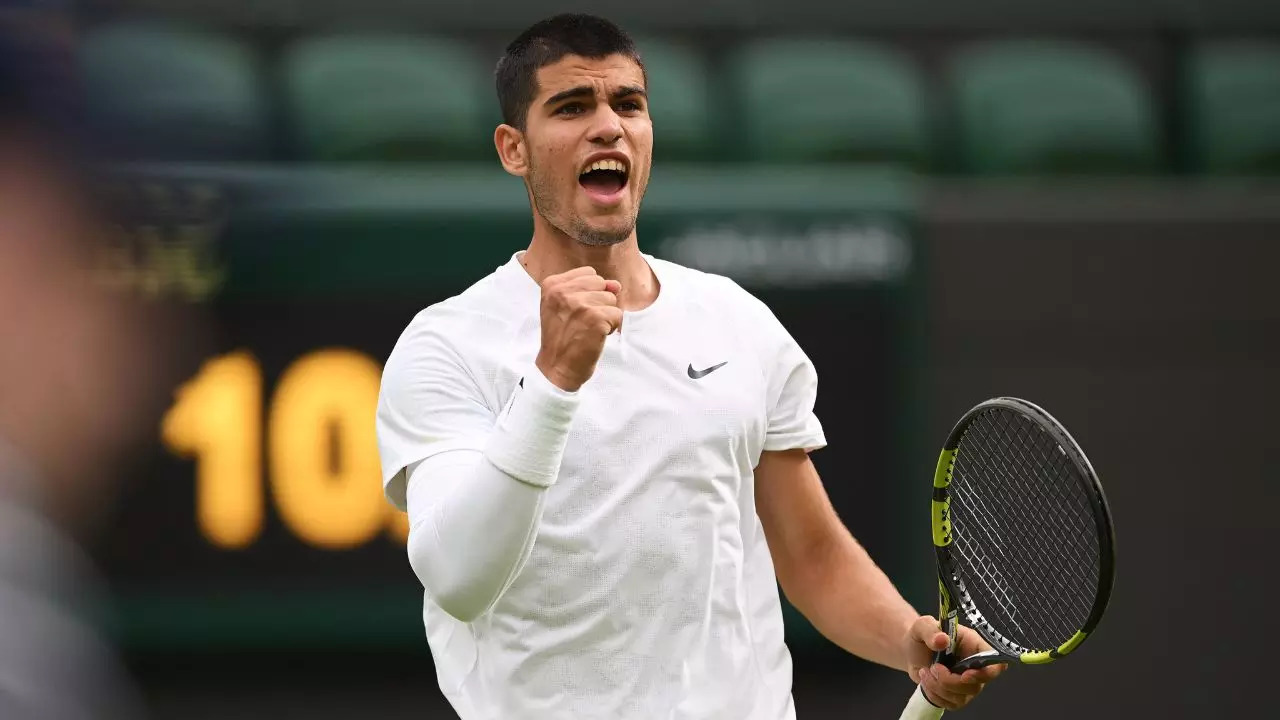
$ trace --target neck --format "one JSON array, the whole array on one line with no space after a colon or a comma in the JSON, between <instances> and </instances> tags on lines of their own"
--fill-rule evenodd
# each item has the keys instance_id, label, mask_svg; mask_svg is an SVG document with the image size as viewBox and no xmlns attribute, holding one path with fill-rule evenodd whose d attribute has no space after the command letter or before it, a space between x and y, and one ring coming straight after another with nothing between
<instances>
[{"instance_id":1,"label":"neck","mask_svg":"<svg viewBox=\"0 0 1280 720\"><path fill-rule=\"evenodd\" d=\"M584 266L591 266L601 277L618 281L622 287L619 297L619 306L625 310L638 310L648 306L656 299L660 289L657 279L640 252L635 230L623 241L614 245L598 246L586 245L578 242L539 218L535 218L535 233L529 247L520 257L520 261L532 278L540 284L548 277Z\"/></svg>"}]
</instances>

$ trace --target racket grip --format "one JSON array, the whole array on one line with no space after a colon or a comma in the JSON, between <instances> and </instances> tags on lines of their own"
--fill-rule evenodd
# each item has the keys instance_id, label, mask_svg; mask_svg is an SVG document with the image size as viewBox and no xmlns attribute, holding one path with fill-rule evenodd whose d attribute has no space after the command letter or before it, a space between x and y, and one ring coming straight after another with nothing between
<instances>
[{"instance_id":1,"label":"racket grip","mask_svg":"<svg viewBox=\"0 0 1280 720\"><path fill-rule=\"evenodd\" d=\"M898 720L937 720L943 716L944 710L930 703L924 695L922 690L917 686Z\"/></svg>"},{"instance_id":2,"label":"racket grip","mask_svg":"<svg viewBox=\"0 0 1280 720\"><path fill-rule=\"evenodd\" d=\"M1004 657L999 651L993 650L989 650L972 655L954 663L945 663L954 673L961 674L970 669L979 669L990 665L1002 663L1008 663L1008 658Z\"/></svg>"}]
</instances>

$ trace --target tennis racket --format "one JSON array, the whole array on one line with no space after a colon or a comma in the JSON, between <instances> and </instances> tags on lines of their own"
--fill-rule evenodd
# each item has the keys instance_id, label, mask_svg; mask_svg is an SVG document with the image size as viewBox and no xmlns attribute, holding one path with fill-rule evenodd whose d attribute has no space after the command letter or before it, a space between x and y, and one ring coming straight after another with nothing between
<instances>
[{"instance_id":1,"label":"tennis racket","mask_svg":"<svg viewBox=\"0 0 1280 720\"><path fill-rule=\"evenodd\" d=\"M941 452L933 482L932 531L938 574L940 626L950 639L948 649L938 654L936 661L958 673L996 663L1035 665L1050 663L1075 651L1097 626L1107 606L1114 578L1114 540L1110 512L1099 480L1085 454L1062 425L1041 408L1024 400L1006 397L987 400L968 411L953 428ZM963 658L956 657L958 621L975 629L994 649ZM900 720L934 720L944 714L917 687Z\"/></svg>"}]
</instances>

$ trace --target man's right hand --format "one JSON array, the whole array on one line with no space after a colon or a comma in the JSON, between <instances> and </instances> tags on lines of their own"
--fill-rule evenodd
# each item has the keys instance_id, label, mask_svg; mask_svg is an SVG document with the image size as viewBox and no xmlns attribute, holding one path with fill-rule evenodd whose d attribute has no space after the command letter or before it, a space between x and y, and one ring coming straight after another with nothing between
<instances>
[{"instance_id":1,"label":"man's right hand","mask_svg":"<svg viewBox=\"0 0 1280 720\"><path fill-rule=\"evenodd\" d=\"M607 336L621 328L624 313L618 306L618 297L621 287L619 281L603 279L593 268L585 266L545 278L541 285L541 347L535 363L550 382L568 392L576 392L591 376L602 353Z\"/></svg>"}]
</instances>

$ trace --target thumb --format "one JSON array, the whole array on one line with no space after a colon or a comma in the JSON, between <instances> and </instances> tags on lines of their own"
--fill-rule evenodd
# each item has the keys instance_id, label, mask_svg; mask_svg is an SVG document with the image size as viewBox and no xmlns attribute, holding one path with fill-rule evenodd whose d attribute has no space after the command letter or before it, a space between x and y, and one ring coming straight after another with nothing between
<instances>
[{"instance_id":1,"label":"thumb","mask_svg":"<svg viewBox=\"0 0 1280 720\"><path fill-rule=\"evenodd\" d=\"M940 630L938 621L931 616L922 616L914 622L912 629L913 636L931 650L942 651L948 646L949 640L948 636Z\"/></svg>"},{"instance_id":2,"label":"thumb","mask_svg":"<svg viewBox=\"0 0 1280 720\"><path fill-rule=\"evenodd\" d=\"M944 633L938 630L926 643L933 651L943 651L949 646L949 637Z\"/></svg>"},{"instance_id":3,"label":"thumb","mask_svg":"<svg viewBox=\"0 0 1280 720\"><path fill-rule=\"evenodd\" d=\"M615 280L605 280L605 290L612 293L616 294L620 293L621 289L621 285L619 281Z\"/></svg>"}]
</instances>

